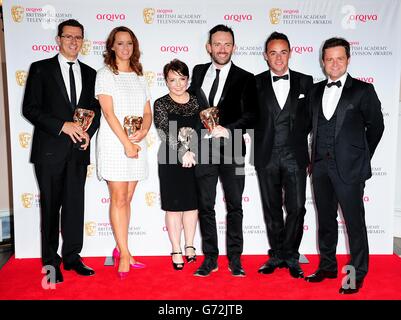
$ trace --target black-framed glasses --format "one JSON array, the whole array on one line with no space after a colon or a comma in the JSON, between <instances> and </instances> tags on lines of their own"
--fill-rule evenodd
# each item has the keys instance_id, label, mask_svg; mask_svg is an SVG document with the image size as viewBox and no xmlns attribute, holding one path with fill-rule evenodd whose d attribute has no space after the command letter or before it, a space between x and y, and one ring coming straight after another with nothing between
<instances>
[{"instance_id":1,"label":"black-framed glasses","mask_svg":"<svg viewBox=\"0 0 401 320\"><path fill-rule=\"evenodd\" d=\"M76 40L78 42L83 40L83 37L81 36L64 35L63 35L59 36L63 38L64 38L68 41L71 41Z\"/></svg>"}]
</instances>

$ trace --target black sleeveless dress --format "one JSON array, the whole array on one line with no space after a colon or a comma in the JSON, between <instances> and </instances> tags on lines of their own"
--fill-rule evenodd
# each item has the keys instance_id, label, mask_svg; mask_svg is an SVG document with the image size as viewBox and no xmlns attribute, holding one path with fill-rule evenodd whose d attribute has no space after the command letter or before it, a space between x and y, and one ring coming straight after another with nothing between
<instances>
[{"instance_id":1,"label":"black sleeveless dress","mask_svg":"<svg viewBox=\"0 0 401 320\"><path fill-rule=\"evenodd\" d=\"M183 168L181 160L186 150L185 145L180 140L178 136L181 130L188 130L188 128L195 128L196 123L199 122L199 106L195 96L191 95L187 103L182 104L175 102L168 94L154 101L154 124L162 141L158 153L158 169L160 188L161 208L166 211L183 211L194 210L198 208L196 183L194 173L194 167L190 168ZM191 136L196 139L194 135Z\"/></svg>"}]
</instances>

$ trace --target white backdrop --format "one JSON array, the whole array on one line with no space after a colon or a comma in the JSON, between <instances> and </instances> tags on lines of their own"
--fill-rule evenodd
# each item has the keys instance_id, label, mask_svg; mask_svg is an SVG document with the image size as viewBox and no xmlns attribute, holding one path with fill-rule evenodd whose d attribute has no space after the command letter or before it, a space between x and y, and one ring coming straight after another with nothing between
<instances>
[{"instance_id":1,"label":"white backdrop","mask_svg":"<svg viewBox=\"0 0 401 320\"><path fill-rule=\"evenodd\" d=\"M279 31L288 34L293 50L289 66L295 70L313 75L315 82L325 79L320 64L319 53L323 40L333 36L344 36L352 45L352 56L349 71L352 76L374 84L382 104L385 123L385 133L373 159L373 178L367 181L364 197L370 252L376 254L391 254L393 245L393 222L395 183L395 168L398 118L398 91L400 87L401 35L401 2L397 0L351 0L347 1L317 0L280 1L264 0L228 1L216 0L192 1L186 0L130 1L89 0L3 1L10 119L16 258L40 257L39 194L33 169L29 161L32 126L20 115L25 82L30 64L34 61L54 56L59 51L55 41L57 25L64 20L74 17L85 26L85 41L80 59L97 70L103 65L102 54L107 36L112 28L121 25L131 27L140 41L141 59L152 93L152 101L167 93L162 74L162 67L174 57L186 62L191 69L196 64L210 61L205 49L209 29L221 22L233 28L238 49L233 58L234 63L256 74L268 69L262 55L265 40L272 31ZM159 141L153 126L147 138L149 150L150 177L139 184L133 199L130 232L130 248L135 255L165 255L171 252L164 221L164 213L160 208L156 157ZM108 215L109 198L106 184L97 180L93 146L86 188L84 256L110 256L114 242ZM255 173L253 167L247 166L246 184L243 198L244 220L244 254L266 254L268 246ZM317 253L316 219L308 181L307 207L301 253ZM225 254L225 212L223 195L219 186L216 204L220 251ZM338 253L347 252L343 221L340 215ZM200 250L199 231L196 236L195 245Z\"/></svg>"}]
</instances>

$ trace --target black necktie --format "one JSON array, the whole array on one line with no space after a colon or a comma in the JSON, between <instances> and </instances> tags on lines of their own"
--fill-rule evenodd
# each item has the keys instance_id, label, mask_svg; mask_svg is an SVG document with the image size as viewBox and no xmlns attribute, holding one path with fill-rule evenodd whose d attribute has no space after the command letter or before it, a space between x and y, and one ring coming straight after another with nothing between
<instances>
[{"instance_id":1,"label":"black necktie","mask_svg":"<svg viewBox=\"0 0 401 320\"><path fill-rule=\"evenodd\" d=\"M209 107L214 106L214 100L218 87L219 81L219 77L220 69L216 69L216 76L212 85L209 96Z\"/></svg>"},{"instance_id":2,"label":"black necktie","mask_svg":"<svg viewBox=\"0 0 401 320\"><path fill-rule=\"evenodd\" d=\"M281 79L284 80L288 80L289 78L288 74L281 76L273 76L273 82L275 82Z\"/></svg>"},{"instance_id":3,"label":"black necktie","mask_svg":"<svg viewBox=\"0 0 401 320\"><path fill-rule=\"evenodd\" d=\"M330 88L334 85L338 87L339 89L341 86L342 85L340 80L339 80L335 82L327 83L327 87Z\"/></svg>"},{"instance_id":4,"label":"black necktie","mask_svg":"<svg viewBox=\"0 0 401 320\"><path fill-rule=\"evenodd\" d=\"M71 106L73 110L75 109L77 104L76 97L76 93L75 80L73 71L72 67L74 64L74 62L67 62L69 65L69 72L70 90L70 96Z\"/></svg>"}]
</instances>

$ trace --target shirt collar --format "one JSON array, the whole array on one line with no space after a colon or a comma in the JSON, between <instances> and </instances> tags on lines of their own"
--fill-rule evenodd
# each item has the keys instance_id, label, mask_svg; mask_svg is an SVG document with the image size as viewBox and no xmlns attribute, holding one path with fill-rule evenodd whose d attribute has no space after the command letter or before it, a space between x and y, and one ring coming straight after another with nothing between
<instances>
[{"instance_id":1,"label":"shirt collar","mask_svg":"<svg viewBox=\"0 0 401 320\"><path fill-rule=\"evenodd\" d=\"M273 76L280 76L276 74L271 70L270 70L271 78L273 78ZM287 71L281 76L288 75L290 77L289 69L287 69Z\"/></svg>"},{"instance_id":2,"label":"shirt collar","mask_svg":"<svg viewBox=\"0 0 401 320\"><path fill-rule=\"evenodd\" d=\"M232 61L229 62L221 68L220 69L220 76L224 74L224 75L228 74L229 71L231 67L232 63ZM215 73L216 69L217 69L213 62L212 61L211 67L214 73Z\"/></svg>"},{"instance_id":3,"label":"shirt collar","mask_svg":"<svg viewBox=\"0 0 401 320\"><path fill-rule=\"evenodd\" d=\"M345 84L348 74L347 72L345 73L343 74L345 75L343 75L338 79L336 81L341 81L341 86L343 87ZM335 82L334 80L332 80L329 76L328 78L328 83Z\"/></svg>"},{"instance_id":4,"label":"shirt collar","mask_svg":"<svg viewBox=\"0 0 401 320\"><path fill-rule=\"evenodd\" d=\"M65 65L69 62L74 62L77 66L78 62L78 59L76 59L72 61L69 60L60 53L58 55L58 60L61 65Z\"/></svg>"}]
</instances>

